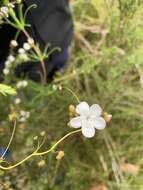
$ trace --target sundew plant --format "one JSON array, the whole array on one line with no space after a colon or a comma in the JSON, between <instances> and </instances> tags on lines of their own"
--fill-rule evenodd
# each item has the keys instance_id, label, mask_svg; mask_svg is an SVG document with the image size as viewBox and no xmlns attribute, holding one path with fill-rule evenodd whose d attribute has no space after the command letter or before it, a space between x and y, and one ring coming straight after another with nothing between
<instances>
[{"instance_id":1,"label":"sundew plant","mask_svg":"<svg viewBox=\"0 0 143 190\"><path fill-rule=\"evenodd\" d=\"M47 81L47 73L44 62L52 52L61 50L58 46L49 51L47 46L42 51L39 45L30 35L27 30L30 26L26 19L29 10L36 9L36 4L31 5L25 12L23 9L22 0L17 0L13 1L3 0L0 4L0 25L7 24L18 30L15 36L9 44L8 55L5 61L5 67L0 77L0 180L0 189L19 190L23 189L30 190L132 190L143 190L143 174L142 170L143 164L142 154L143 146L142 136L143 132L143 66L142 62L143 52L143 3L139 0L75 0L71 1L71 6L73 14L74 26L74 40L71 49L71 57L66 72L58 71L52 81ZM19 65L30 60L40 62L42 68L41 77L41 83L36 83L24 77L19 78L15 76L15 68ZM21 32L25 35L26 41L19 45L18 37Z\"/></svg>"}]
</instances>

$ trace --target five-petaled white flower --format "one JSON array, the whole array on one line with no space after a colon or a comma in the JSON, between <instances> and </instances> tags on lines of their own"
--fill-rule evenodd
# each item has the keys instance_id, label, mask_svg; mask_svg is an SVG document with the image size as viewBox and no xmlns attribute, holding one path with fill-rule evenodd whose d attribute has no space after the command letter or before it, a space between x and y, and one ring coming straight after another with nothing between
<instances>
[{"instance_id":1,"label":"five-petaled white flower","mask_svg":"<svg viewBox=\"0 0 143 190\"><path fill-rule=\"evenodd\" d=\"M90 108L89 105L85 102L80 102L76 107L76 112L80 115L70 120L70 126L74 128L80 128L81 126L82 133L85 137L90 138L94 136L95 134L95 129L102 130L105 128L106 124L105 120L101 116L102 112L102 108L97 104L93 104Z\"/></svg>"}]
</instances>

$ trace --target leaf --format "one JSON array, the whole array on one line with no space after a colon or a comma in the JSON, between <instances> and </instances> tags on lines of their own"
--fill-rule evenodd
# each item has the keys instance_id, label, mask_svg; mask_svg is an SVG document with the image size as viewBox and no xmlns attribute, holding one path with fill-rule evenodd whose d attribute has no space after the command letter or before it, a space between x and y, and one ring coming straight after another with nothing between
<instances>
[{"instance_id":1,"label":"leaf","mask_svg":"<svg viewBox=\"0 0 143 190\"><path fill-rule=\"evenodd\" d=\"M16 95L16 90L13 88L9 86L4 84L0 84L0 93L4 95L4 96L9 95Z\"/></svg>"}]
</instances>

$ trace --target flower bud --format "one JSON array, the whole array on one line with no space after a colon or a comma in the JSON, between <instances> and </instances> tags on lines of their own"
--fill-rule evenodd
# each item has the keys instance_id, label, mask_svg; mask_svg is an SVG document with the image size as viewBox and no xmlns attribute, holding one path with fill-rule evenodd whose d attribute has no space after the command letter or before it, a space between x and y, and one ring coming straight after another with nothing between
<instances>
[{"instance_id":1,"label":"flower bud","mask_svg":"<svg viewBox=\"0 0 143 190\"><path fill-rule=\"evenodd\" d=\"M64 151L58 151L58 153L56 157L57 160L61 160L64 156Z\"/></svg>"}]
</instances>

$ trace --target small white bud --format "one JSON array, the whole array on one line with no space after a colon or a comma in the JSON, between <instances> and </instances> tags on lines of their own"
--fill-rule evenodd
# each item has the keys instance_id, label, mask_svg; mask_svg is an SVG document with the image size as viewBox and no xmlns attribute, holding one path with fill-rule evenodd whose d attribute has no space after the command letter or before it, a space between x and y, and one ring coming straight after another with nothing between
<instances>
[{"instance_id":1,"label":"small white bud","mask_svg":"<svg viewBox=\"0 0 143 190\"><path fill-rule=\"evenodd\" d=\"M7 8L9 7L4 6L2 7L1 7L0 11L4 14L8 14L9 9Z\"/></svg>"},{"instance_id":2,"label":"small white bud","mask_svg":"<svg viewBox=\"0 0 143 190\"><path fill-rule=\"evenodd\" d=\"M16 86L18 89L23 88L25 88L28 84L29 83L25 80L21 81L19 81Z\"/></svg>"},{"instance_id":3,"label":"small white bud","mask_svg":"<svg viewBox=\"0 0 143 190\"><path fill-rule=\"evenodd\" d=\"M26 118L25 117L21 117L19 120L19 122L25 122L26 120Z\"/></svg>"},{"instance_id":4,"label":"small white bud","mask_svg":"<svg viewBox=\"0 0 143 190\"><path fill-rule=\"evenodd\" d=\"M16 98L15 100L15 104L20 104L21 103L21 99L20 98Z\"/></svg>"},{"instance_id":5,"label":"small white bud","mask_svg":"<svg viewBox=\"0 0 143 190\"><path fill-rule=\"evenodd\" d=\"M25 50L23 48L19 48L18 53L21 54L25 54Z\"/></svg>"},{"instance_id":6,"label":"small white bud","mask_svg":"<svg viewBox=\"0 0 143 190\"><path fill-rule=\"evenodd\" d=\"M32 38L28 38L28 43L31 45L35 44L34 43L34 39Z\"/></svg>"},{"instance_id":7,"label":"small white bud","mask_svg":"<svg viewBox=\"0 0 143 190\"><path fill-rule=\"evenodd\" d=\"M17 41L15 40L11 40L10 44L11 44L12 47L17 47L18 45Z\"/></svg>"},{"instance_id":8,"label":"small white bud","mask_svg":"<svg viewBox=\"0 0 143 190\"><path fill-rule=\"evenodd\" d=\"M22 83L23 87L25 87L29 84L28 83L25 79Z\"/></svg>"},{"instance_id":9,"label":"small white bud","mask_svg":"<svg viewBox=\"0 0 143 190\"><path fill-rule=\"evenodd\" d=\"M30 112L26 112L26 115L25 116L27 120L30 116Z\"/></svg>"},{"instance_id":10,"label":"small white bud","mask_svg":"<svg viewBox=\"0 0 143 190\"><path fill-rule=\"evenodd\" d=\"M10 62L14 62L15 61L15 57L13 55L9 55L8 58L8 59Z\"/></svg>"},{"instance_id":11,"label":"small white bud","mask_svg":"<svg viewBox=\"0 0 143 190\"><path fill-rule=\"evenodd\" d=\"M5 66L7 69L11 67L12 64L11 63L8 59L5 63Z\"/></svg>"},{"instance_id":12,"label":"small white bud","mask_svg":"<svg viewBox=\"0 0 143 190\"><path fill-rule=\"evenodd\" d=\"M3 70L4 75L8 75L10 71L8 71L10 70L6 68L4 69Z\"/></svg>"},{"instance_id":13,"label":"small white bud","mask_svg":"<svg viewBox=\"0 0 143 190\"><path fill-rule=\"evenodd\" d=\"M25 117L26 113L24 110L21 110L20 113L21 116Z\"/></svg>"},{"instance_id":14,"label":"small white bud","mask_svg":"<svg viewBox=\"0 0 143 190\"><path fill-rule=\"evenodd\" d=\"M29 43L24 43L23 46L24 50L26 50L27 51L31 49L31 45L30 47Z\"/></svg>"},{"instance_id":15,"label":"small white bud","mask_svg":"<svg viewBox=\"0 0 143 190\"><path fill-rule=\"evenodd\" d=\"M21 81L19 81L16 86L18 89L21 88L22 84L21 86Z\"/></svg>"},{"instance_id":16,"label":"small white bud","mask_svg":"<svg viewBox=\"0 0 143 190\"><path fill-rule=\"evenodd\" d=\"M57 90L58 88L58 86L54 84L53 87L52 85L53 90Z\"/></svg>"},{"instance_id":17,"label":"small white bud","mask_svg":"<svg viewBox=\"0 0 143 190\"><path fill-rule=\"evenodd\" d=\"M25 61L25 62L29 60L28 55L25 53L21 53L23 54L19 54L19 58L24 61Z\"/></svg>"},{"instance_id":18,"label":"small white bud","mask_svg":"<svg viewBox=\"0 0 143 190\"><path fill-rule=\"evenodd\" d=\"M14 8L16 6L14 4L10 3L9 2L7 6L11 8Z\"/></svg>"}]
</instances>

